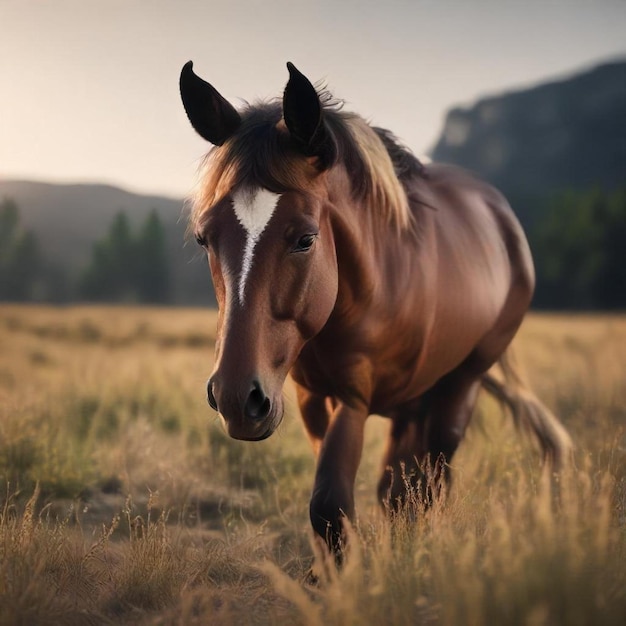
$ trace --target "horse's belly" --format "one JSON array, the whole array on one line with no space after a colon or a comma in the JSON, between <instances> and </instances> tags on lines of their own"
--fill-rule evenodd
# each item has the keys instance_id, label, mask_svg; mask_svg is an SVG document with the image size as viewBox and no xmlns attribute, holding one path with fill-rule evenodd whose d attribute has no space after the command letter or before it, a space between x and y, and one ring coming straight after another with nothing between
<instances>
[{"instance_id":1,"label":"horse's belly","mask_svg":"<svg viewBox=\"0 0 626 626\"><path fill-rule=\"evenodd\" d=\"M374 388L372 399L372 413L384 415L393 412L395 408L410 402L418 398L444 376L461 365L479 344L482 338L495 326L498 316L498 311L496 307L485 309L467 307L458 309L452 315L448 316L441 312L438 322L434 324L430 332L422 336L412 344L409 335L405 336L405 341L396 342L401 348L394 354L388 353L379 355L374 366L375 375Z\"/></svg>"}]
</instances>

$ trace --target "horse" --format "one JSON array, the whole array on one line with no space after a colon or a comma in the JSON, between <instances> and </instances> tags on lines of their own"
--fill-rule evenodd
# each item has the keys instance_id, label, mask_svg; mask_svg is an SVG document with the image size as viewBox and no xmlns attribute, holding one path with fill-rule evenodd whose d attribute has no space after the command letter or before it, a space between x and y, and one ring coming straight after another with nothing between
<instances>
[{"instance_id":1,"label":"horse","mask_svg":"<svg viewBox=\"0 0 626 626\"><path fill-rule=\"evenodd\" d=\"M284 412L282 389L289 372L296 387L298 406L317 461L310 506L311 525L333 553L340 555L346 543L345 522L355 520L354 482L362 454L365 422L372 413L391 419L377 496L392 511L402 506L412 488L425 494L426 473L448 481L448 465L464 435L482 387L507 406L518 424L533 431L547 461L558 470L573 447L568 433L552 413L525 386L509 356L509 347L530 305L535 281L533 262L524 232L502 193L457 166L421 163L389 130L371 126L361 117L348 111L324 89L318 90L292 63L287 64L289 76L282 98L235 109L214 87L195 74L190 60L180 74L180 91L185 111L195 131L214 146L205 158L189 218L191 230L207 255L218 306L215 367L207 383L208 404L219 414L230 437L254 442L269 437L280 425ZM500 366L505 378L492 373L495 364Z\"/></svg>"}]
</instances>

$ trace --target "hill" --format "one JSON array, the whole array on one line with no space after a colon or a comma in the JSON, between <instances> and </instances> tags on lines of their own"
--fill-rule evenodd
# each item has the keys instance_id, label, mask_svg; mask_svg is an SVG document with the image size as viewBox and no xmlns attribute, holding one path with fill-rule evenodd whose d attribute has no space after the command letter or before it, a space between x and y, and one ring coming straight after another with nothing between
<instances>
[{"instance_id":1,"label":"hill","mask_svg":"<svg viewBox=\"0 0 626 626\"><path fill-rule=\"evenodd\" d=\"M182 304L205 304L214 302L205 261L195 245L188 243L185 236L186 225L183 200L157 196L136 194L112 186L97 184L55 184L27 181L0 180L0 198L11 198L18 204L23 225L34 232L40 241L44 257L73 278L88 263L94 242L104 236L116 214L123 210L135 226L143 221L153 208L157 211L166 229L168 250L173 276L174 302Z\"/></svg>"},{"instance_id":2,"label":"hill","mask_svg":"<svg viewBox=\"0 0 626 626\"><path fill-rule=\"evenodd\" d=\"M567 78L497 96L483 98L469 108L454 108L448 112L442 133L431 154L434 160L459 164L472 170L497 186L510 197L524 222L532 221L532 211L525 200L542 197L557 190L567 189L582 190L595 186L610 190L626 183L626 59L601 65Z\"/></svg>"}]
</instances>

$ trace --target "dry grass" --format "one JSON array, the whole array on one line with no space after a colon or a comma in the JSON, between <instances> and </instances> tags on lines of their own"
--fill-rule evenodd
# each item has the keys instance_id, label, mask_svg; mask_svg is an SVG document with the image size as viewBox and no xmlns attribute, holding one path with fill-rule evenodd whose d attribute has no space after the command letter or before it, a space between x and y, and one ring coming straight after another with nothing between
<instances>
[{"instance_id":1,"label":"dry grass","mask_svg":"<svg viewBox=\"0 0 626 626\"><path fill-rule=\"evenodd\" d=\"M491 401L483 399L466 439L454 460L455 480L446 503L424 514L419 504L389 525L375 503L374 490L387 423L374 417L369 425L362 467L357 480L358 523L352 531L351 552L344 569L339 573L314 550L306 514L314 466L289 389L288 414L281 431L265 442L250 444L228 440L203 398L204 382L211 369L214 314L201 310L106 308L56 308L5 306L0 311L0 624L445 624L624 624L626 615L626 317L530 316L517 342L518 353L539 396L561 416L577 444L576 469L559 480L556 499L539 469L538 456ZM312 588L303 581L313 564L322 584Z\"/></svg>"}]
</instances>

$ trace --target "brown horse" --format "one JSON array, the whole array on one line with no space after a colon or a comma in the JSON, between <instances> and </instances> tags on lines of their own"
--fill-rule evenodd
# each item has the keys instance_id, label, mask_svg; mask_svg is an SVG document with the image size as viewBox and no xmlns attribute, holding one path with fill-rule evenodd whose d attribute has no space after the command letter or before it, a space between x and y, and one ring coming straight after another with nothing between
<instances>
[{"instance_id":1,"label":"brown horse","mask_svg":"<svg viewBox=\"0 0 626 626\"><path fill-rule=\"evenodd\" d=\"M180 84L183 103L194 130L215 146L209 153L190 221L198 242L206 249L219 308L215 368L207 386L209 404L220 414L231 437L253 441L271 436L283 418L282 387L289 371L295 382L301 413L318 462L310 508L312 527L337 551L341 550L343 516L354 517L354 482L362 451L365 421L370 413L390 417L392 424L378 490L380 498L394 506L401 504L408 488L424 489L423 471L442 473L463 437L482 386L510 407L517 421L535 432L545 454L558 466L572 445L566 431L546 408L523 387L504 355L528 308L534 288L534 272L530 251L521 227L501 193L454 166L423 165L386 130L371 127L359 116L346 112L325 93L319 93L291 63L283 100L235 109L213 87L194 74L191 61L182 70ZM487 372L496 362L502 366L506 383Z\"/></svg>"}]
</instances>

